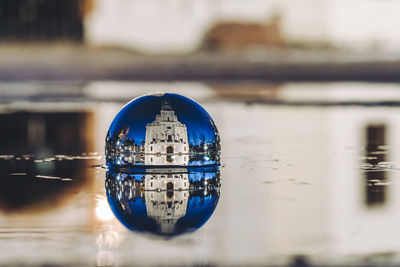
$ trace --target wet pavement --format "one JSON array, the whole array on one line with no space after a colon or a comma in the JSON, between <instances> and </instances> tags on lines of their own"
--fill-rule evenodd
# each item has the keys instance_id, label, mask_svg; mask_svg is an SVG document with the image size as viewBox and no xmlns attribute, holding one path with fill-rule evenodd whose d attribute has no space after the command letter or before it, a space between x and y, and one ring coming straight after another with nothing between
<instances>
[{"instance_id":1,"label":"wet pavement","mask_svg":"<svg viewBox=\"0 0 400 267\"><path fill-rule=\"evenodd\" d=\"M400 239L396 234L400 219L400 125L400 105L361 105L354 103L346 105L331 96L325 96L329 103L294 105L281 99L280 105L275 105L212 97L208 90L198 90L198 100L212 116L220 132L222 149L222 165L218 174L220 181L218 188L203 188L201 192L175 193L174 198L185 204L187 214L196 207L204 207L209 201L214 206L209 218L198 229L169 236L129 230L114 214L110 207L110 195L121 201L123 211L134 200L136 205L147 199L146 193L135 198L122 196L118 199L118 186L107 185L104 150L106 132L112 120L127 98L110 100L86 96L78 103L62 95L33 100L29 96L9 98L1 105L0 172L0 266L23 265L161 266L199 266L264 265L269 266L346 265L365 266L400 264ZM355 83L359 93L367 95L371 93ZM155 218L154 211L147 210L143 214ZM368 87L380 88L379 83ZM187 94L193 94L189 87Z\"/></svg>"}]
</instances>

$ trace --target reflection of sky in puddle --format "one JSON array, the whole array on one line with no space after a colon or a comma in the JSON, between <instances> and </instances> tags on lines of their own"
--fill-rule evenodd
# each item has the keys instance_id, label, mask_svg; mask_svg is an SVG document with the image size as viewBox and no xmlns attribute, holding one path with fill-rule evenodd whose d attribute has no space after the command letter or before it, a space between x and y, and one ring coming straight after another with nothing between
<instances>
[{"instance_id":1,"label":"reflection of sky in puddle","mask_svg":"<svg viewBox=\"0 0 400 267\"><path fill-rule=\"evenodd\" d=\"M3 129L0 150L0 245L3 249L0 264L41 262L50 263L93 264L116 263L120 265L139 264L222 264L284 264L293 262L330 263L338 264L355 263L362 265L368 262L381 264L400 263L400 240L395 234L400 221L398 210L400 203L400 144L399 107L334 106L248 105L239 102L205 101L201 103L213 117L219 128L222 143L221 196L212 217L197 231L166 240L128 231L113 215L108 204L104 184L106 170L100 167L104 162L104 139L109 124L120 107L119 103L101 103L94 108L79 112L64 110L62 114L44 112L6 113L0 115L0 123L8 126ZM182 255L181 250L192 251Z\"/></svg>"}]
</instances>

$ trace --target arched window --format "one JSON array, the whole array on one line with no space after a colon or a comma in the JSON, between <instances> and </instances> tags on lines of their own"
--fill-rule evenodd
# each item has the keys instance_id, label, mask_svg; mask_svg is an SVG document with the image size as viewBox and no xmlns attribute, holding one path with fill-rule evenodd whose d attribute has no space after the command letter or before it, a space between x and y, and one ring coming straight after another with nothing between
<instances>
[{"instance_id":1,"label":"arched window","mask_svg":"<svg viewBox=\"0 0 400 267\"><path fill-rule=\"evenodd\" d=\"M173 182L168 182L167 185L167 190L173 190L174 189L174 185Z\"/></svg>"},{"instance_id":2,"label":"arched window","mask_svg":"<svg viewBox=\"0 0 400 267\"><path fill-rule=\"evenodd\" d=\"M166 148L167 156L167 161L171 163L172 161L173 163L173 158L171 154L175 153L174 152L174 150L173 146L169 146Z\"/></svg>"},{"instance_id":3,"label":"arched window","mask_svg":"<svg viewBox=\"0 0 400 267\"><path fill-rule=\"evenodd\" d=\"M166 151L168 154L174 153L174 147L172 146L167 146Z\"/></svg>"}]
</instances>

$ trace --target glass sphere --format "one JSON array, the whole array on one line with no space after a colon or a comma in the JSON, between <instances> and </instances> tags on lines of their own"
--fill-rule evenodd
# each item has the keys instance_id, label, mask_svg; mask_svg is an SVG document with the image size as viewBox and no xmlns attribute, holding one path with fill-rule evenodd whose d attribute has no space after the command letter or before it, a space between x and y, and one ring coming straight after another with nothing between
<instances>
[{"instance_id":1,"label":"glass sphere","mask_svg":"<svg viewBox=\"0 0 400 267\"><path fill-rule=\"evenodd\" d=\"M174 169L148 169L142 173L137 172L133 173L123 173L108 171L106 175L106 193L109 204L116 218L127 228L132 231L139 232L145 232L165 236L171 236L194 231L202 226L210 217L213 213L218 203L220 192L220 174L218 168L211 168L207 170L189 169Z\"/></svg>"},{"instance_id":2,"label":"glass sphere","mask_svg":"<svg viewBox=\"0 0 400 267\"><path fill-rule=\"evenodd\" d=\"M123 107L113 120L106 136L106 163L110 170L120 170L138 168L159 167L164 168L173 167L193 167L216 166L220 165L220 138L216 127L210 115L195 101L177 94L156 94L139 97L133 100Z\"/></svg>"}]
</instances>

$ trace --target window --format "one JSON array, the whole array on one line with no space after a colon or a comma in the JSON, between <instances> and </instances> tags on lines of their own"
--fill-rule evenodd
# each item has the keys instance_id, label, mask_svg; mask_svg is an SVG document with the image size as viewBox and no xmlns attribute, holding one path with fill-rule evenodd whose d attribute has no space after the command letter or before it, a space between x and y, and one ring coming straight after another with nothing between
<instances>
[{"instance_id":1,"label":"window","mask_svg":"<svg viewBox=\"0 0 400 267\"><path fill-rule=\"evenodd\" d=\"M168 182L167 185L167 190L173 190L174 188L174 184L172 182Z\"/></svg>"},{"instance_id":2,"label":"window","mask_svg":"<svg viewBox=\"0 0 400 267\"><path fill-rule=\"evenodd\" d=\"M149 147L151 148L151 151L153 151L153 146Z\"/></svg>"},{"instance_id":3,"label":"window","mask_svg":"<svg viewBox=\"0 0 400 267\"><path fill-rule=\"evenodd\" d=\"M174 147L172 146L168 146L166 150L167 153L170 154L174 153Z\"/></svg>"}]
</instances>

